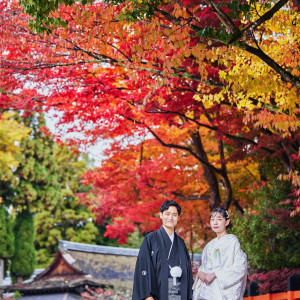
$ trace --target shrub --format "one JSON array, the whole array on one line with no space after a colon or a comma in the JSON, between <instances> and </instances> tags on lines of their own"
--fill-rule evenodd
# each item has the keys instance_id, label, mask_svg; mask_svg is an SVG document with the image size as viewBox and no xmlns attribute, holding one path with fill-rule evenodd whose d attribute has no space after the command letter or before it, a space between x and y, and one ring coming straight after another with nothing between
<instances>
[{"instance_id":1,"label":"shrub","mask_svg":"<svg viewBox=\"0 0 300 300\"><path fill-rule=\"evenodd\" d=\"M291 217L289 204L279 205L285 200L289 198L292 188L290 183L286 182L282 182L276 179L266 184L260 188L252 190L255 200L253 207L249 209L245 212L244 216L235 218L232 232L238 236L241 243L242 249L246 252L250 266L260 271L266 271L277 270L287 268L296 268L300 267L300 216Z\"/></svg>"},{"instance_id":2,"label":"shrub","mask_svg":"<svg viewBox=\"0 0 300 300\"><path fill-rule=\"evenodd\" d=\"M265 272L254 274L248 278L251 281L255 281L259 286L259 291L261 294L265 294L271 292L273 293L278 292L286 292L287 290L287 278L293 275L300 275L300 268L292 269L287 268L283 268L283 269L268 271L270 272Z\"/></svg>"}]
</instances>

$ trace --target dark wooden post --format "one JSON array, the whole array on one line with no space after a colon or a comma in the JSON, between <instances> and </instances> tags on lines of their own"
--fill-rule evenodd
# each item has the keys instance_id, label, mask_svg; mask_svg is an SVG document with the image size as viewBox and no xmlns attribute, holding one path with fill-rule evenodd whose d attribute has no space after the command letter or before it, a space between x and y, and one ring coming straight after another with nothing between
<instances>
[{"instance_id":1,"label":"dark wooden post","mask_svg":"<svg viewBox=\"0 0 300 300\"><path fill-rule=\"evenodd\" d=\"M300 290L300 275L295 274L293 275L289 277L288 276L287 285L287 291L296 291Z\"/></svg>"},{"instance_id":2,"label":"dark wooden post","mask_svg":"<svg viewBox=\"0 0 300 300\"><path fill-rule=\"evenodd\" d=\"M256 282L253 281L252 280L248 286L248 296L257 296L259 295L258 286Z\"/></svg>"}]
</instances>

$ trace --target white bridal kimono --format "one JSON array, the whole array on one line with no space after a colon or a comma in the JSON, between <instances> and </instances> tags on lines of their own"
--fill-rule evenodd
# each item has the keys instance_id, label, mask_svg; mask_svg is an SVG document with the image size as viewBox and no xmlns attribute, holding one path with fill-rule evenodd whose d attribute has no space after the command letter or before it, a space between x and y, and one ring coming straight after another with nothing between
<instances>
[{"instance_id":1,"label":"white bridal kimono","mask_svg":"<svg viewBox=\"0 0 300 300\"><path fill-rule=\"evenodd\" d=\"M209 242L204 249L202 256L202 264L198 270L208 273L215 273L216 277L209 285L204 284L197 276L193 287L194 290L193 295L193 300L242 300L245 291L247 276L247 256L241 249L238 238L232 234L227 234L219 239L216 238Z\"/></svg>"}]
</instances>

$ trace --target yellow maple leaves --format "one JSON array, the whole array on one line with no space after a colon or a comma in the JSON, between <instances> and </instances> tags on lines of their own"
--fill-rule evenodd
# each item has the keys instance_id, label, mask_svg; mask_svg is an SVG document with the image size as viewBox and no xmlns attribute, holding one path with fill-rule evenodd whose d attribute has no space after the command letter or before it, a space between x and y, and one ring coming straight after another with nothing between
<instances>
[{"instance_id":1,"label":"yellow maple leaves","mask_svg":"<svg viewBox=\"0 0 300 300\"><path fill-rule=\"evenodd\" d=\"M298 89L290 83L286 82L281 75L277 73L260 58L248 52L244 49L233 46L229 46L224 53L224 47L212 48L210 53L205 52L223 68L219 73L219 77L225 86L217 94L211 95L196 95L195 99L204 103L204 105L209 107L226 100L239 109L245 111L245 121L250 120L254 122L256 126L280 132L284 137L289 136L290 132L295 132L300 129L300 124L298 120L300 98ZM299 78L300 72L299 26L300 18L299 13L291 11L288 7L276 13L272 18L264 23L253 35L253 47L260 49L273 60L277 64L295 76ZM261 6L259 13L261 16L267 9ZM256 11L252 16L253 22L256 17ZM203 86L200 84L198 90Z\"/></svg>"}]
</instances>

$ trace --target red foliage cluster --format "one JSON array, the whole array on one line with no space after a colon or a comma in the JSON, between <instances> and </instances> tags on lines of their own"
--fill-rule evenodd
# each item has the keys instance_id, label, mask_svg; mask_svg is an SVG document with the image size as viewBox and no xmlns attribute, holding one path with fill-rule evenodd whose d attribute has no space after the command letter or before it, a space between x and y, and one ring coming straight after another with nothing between
<instances>
[{"instance_id":1,"label":"red foliage cluster","mask_svg":"<svg viewBox=\"0 0 300 300\"><path fill-rule=\"evenodd\" d=\"M289 268L286 268L278 270L273 270L268 272L256 273L249 277L249 280L257 282L259 285L259 292L263 294L265 294L271 292L286 292L287 290L287 281L288 277L289 277L296 274L296 275L300 275L300 268L291 269Z\"/></svg>"},{"instance_id":2,"label":"red foliage cluster","mask_svg":"<svg viewBox=\"0 0 300 300\"><path fill-rule=\"evenodd\" d=\"M111 296L115 294L114 293L112 290L106 290L102 288L98 288L94 290L89 288L88 290L82 293L81 294L81 298L85 300L96 300L101 298L101 299L105 300L106 299L111 299L110 295ZM119 298L121 300L125 298Z\"/></svg>"},{"instance_id":3,"label":"red foliage cluster","mask_svg":"<svg viewBox=\"0 0 300 300\"><path fill-rule=\"evenodd\" d=\"M294 186L290 195L292 199L288 199L278 204L282 205L291 204L291 216L299 215L300 213L300 176L297 171L295 172L291 172L287 175L282 176L281 174L279 177L281 179L288 180L292 182ZM296 165L300 160L300 153L296 154L292 154L291 157Z\"/></svg>"},{"instance_id":4,"label":"red foliage cluster","mask_svg":"<svg viewBox=\"0 0 300 300\"><path fill-rule=\"evenodd\" d=\"M143 143L143 152L133 145L119 153L114 153L114 146L112 146L110 158L103 162L101 168L87 172L84 176L83 184L92 184L91 193L79 195L82 203L91 206L93 211L96 215L97 224L102 224L111 217L112 224L107 225L105 235L111 238L119 238L119 243L124 243L130 233L137 227L143 232L147 232L158 229L161 224L159 217L159 209L163 201L170 199L175 199L179 196L182 197L186 194L194 193L197 199L196 190L199 194L206 192L207 186L203 183L202 172L196 166L195 160L181 155L180 151L168 153L157 152L158 142L149 139ZM199 232L202 231L209 217L207 204L200 200L187 201L179 201L184 208L181 217L178 232L181 236L191 240L191 231L199 236ZM193 178L192 183L188 178Z\"/></svg>"},{"instance_id":5,"label":"red foliage cluster","mask_svg":"<svg viewBox=\"0 0 300 300\"><path fill-rule=\"evenodd\" d=\"M278 209L270 210L266 211L266 214L273 215L275 218L270 222L279 226L282 225L287 230L293 230L298 229L300 225L298 220L298 222L297 223L296 219L290 217L290 211L287 209L281 208L283 209Z\"/></svg>"}]
</instances>

